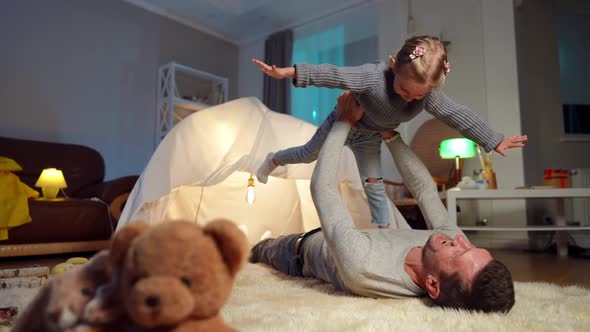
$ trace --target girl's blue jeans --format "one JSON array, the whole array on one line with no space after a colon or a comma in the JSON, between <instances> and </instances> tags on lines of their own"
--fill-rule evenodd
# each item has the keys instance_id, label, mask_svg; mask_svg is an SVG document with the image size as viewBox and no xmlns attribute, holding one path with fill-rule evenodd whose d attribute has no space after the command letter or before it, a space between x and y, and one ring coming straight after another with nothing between
<instances>
[{"instance_id":1,"label":"girl's blue jeans","mask_svg":"<svg viewBox=\"0 0 590 332\"><path fill-rule=\"evenodd\" d=\"M353 127L349 133L345 144L351 148L355 157L359 170L359 172L368 201L372 217L371 223L381 226L389 225L390 207L382 178L381 160L380 160L382 136L380 132L362 131ZM338 114L336 108L328 117L317 130L311 139L304 145L290 148L276 152L273 158L281 165L303 163L310 163L316 160L323 144L333 124L336 120ZM368 177L378 179L377 182L367 182Z\"/></svg>"}]
</instances>

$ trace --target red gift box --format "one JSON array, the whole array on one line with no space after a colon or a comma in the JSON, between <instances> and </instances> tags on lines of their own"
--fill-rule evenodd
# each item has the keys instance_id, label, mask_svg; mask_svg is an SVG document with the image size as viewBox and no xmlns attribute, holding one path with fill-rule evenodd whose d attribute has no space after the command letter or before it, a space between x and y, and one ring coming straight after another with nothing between
<instances>
[{"instance_id":1,"label":"red gift box","mask_svg":"<svg viewBox=\"0 0 590 332\"><path fill-rule=\"evenodd\" d=\"M570 174L568 170L560 169L544 169L544 185L559 188L567 188L571 187Z\"/></svg>"}]
</instances>

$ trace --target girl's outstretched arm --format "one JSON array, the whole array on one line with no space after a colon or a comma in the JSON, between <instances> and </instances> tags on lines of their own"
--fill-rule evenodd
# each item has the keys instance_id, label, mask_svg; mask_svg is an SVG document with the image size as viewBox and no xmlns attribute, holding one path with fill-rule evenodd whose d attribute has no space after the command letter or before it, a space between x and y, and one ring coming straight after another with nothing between
<instances>
[{"instance_id":1,"label":"girl's outstretched arm","mask_svg":"<svg viewBox=\"0 0 590 332\"><path fill-rule=\"evenodd\" d=\"M523 142L527 141L529 136L525 135L513 135L515 136L507 137L503 138L503 139L500 143L494 150L501 155L505 157L506 157L506 155L505 150L512 148L520 148L525 146Z\"/></svg>"},{"instance_id":2,"label":"girl's outstretched arm","mask_svg":"<svg viewBox=\"0 0 590 332\"><path fill-rule=\"evenodd\" d=\"M295 67L278 67L274 65L269 65L262 61L257 59L252 59L252 63L259 67L265 74L277 79L291 78L292 79L296 77Z\"/></svg>"},{"instance_id":3,"label":"girl's outstretched arm","mask_svg":"<svg viewBox=\"0 0 590 332\"><path fill-rule=\"evenodd\" d=\"M362 93L378 85L383 79L383 68L377 63L370 63L359 66L341 67L330 64L311 64L301 63L297 64L293 67L278 67L274 65L270 65L257 59L252 59L253 63L261 69L265 74L277 79L291 78L295 87L303 88L310 86L333 88L338 89L349 90L354 93Z\"/></svg>"}]
</instances>

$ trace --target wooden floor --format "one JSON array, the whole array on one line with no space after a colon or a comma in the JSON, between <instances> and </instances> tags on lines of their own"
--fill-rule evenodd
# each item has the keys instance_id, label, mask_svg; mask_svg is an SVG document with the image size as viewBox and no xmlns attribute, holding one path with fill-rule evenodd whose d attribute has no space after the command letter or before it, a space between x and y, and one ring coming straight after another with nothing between
<instances>
[{"instance_id":1,"label":"wooden floor","mask_svg":"<svg viewBox=\"0 0 590 332\"><path fill-rule=\"evenodd\" d=\"M590 289L590 259L569 257L560 257L554 254L546 253L531 252L520 250L491 250L493 256L505 264L511 272L514 281L543 282L548 282L563 285L578 285Z\"/></svg>"},{"instance_id":2,"label":"wooden floor","mask_svg":"<svg viewBox=\"0 0 590 332\"><path fill-rule=\"evenodd\" d=\"M492 253L496 259L501 261L508 266L512 274L514 281L548 282L563 285L579 285L590 289L590 259L567 257L562 258L550 253L537 253L520 250L493 250ZM66 260L71 257L91 257L93 253L81 253L79 254L40 256L5 258L0 258L0 269L23 267L31 266L36 264L51 267Z\"/></svg>"}]
</instances>

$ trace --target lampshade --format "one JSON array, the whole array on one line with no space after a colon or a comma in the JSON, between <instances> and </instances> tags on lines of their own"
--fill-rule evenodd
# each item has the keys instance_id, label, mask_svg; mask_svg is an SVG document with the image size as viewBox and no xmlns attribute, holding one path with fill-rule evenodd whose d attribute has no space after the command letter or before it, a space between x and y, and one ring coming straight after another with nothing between
<instances>
[{"instance_id":1,"label":"lampshade","mask_svg":"<svg viewBox=\"0 0 590 332\"><path fill-rule=\"evenodd\" d=\"M453 138L444 140L440 144L440 154L441 158L445 159L464 158L470 158L476 156L476 144L472 141L466 138Z\"/></svg>"},{"instance_id":2,"label":"lampshade","mask_svg":"<svg viewBox=\"0 0 590 332\"><path fill-rule=\"evenodd\" d=\"M39 178L35 184L36 187L41 187L42 189L44 198L49 199L56 199L58 192L60 188L66 188L67 186L66 182L63 175L62 171L55 168L49 168L43 170Z\"/></svg>"},{"instance_id":3,"label":"lampshade","mask_svg":"<svg viewBox=\"0 0 590 332\"><path fill-rule=\"evenodd\" d=\"M37 187L47 187L66 188L67 186L65 179L63 175L62 171L55 168L48 168L43 170L40 176L35 185Z\"/></svg>"}]
</instances>

